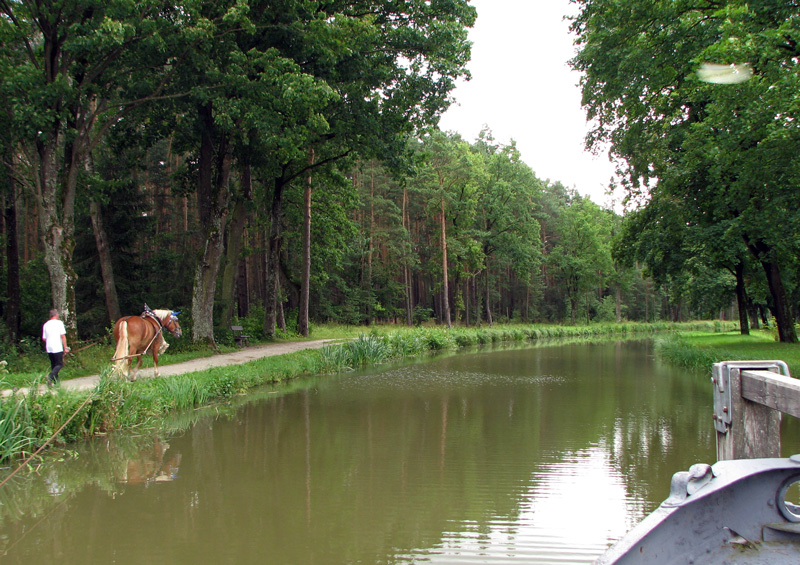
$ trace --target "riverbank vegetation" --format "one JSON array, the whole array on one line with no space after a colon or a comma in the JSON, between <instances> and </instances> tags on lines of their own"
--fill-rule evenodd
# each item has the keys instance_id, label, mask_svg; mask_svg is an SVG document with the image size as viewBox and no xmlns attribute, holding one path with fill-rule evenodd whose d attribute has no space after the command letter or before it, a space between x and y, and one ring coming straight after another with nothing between
<instances>
[{"instance_id":1,"label":"riverbank vegetation","mask_svg":"<svg viewBox=\"0 0 800 565\"><path fill-rule=\"evenodd\" d=\"M713 363L734 360L778 360L786 362L792 376L800 376L800 349L797 345L778 342L774 331L758 331L745 335L735 332L708 333L700 332L673 333L659 336L656 340L657 354L667 361L700 372L704 372L710 375L710 369Z\"/></svg>"},{"instance_id":2,"label":"riverbank vegetation","mask_svg":"<svg viewBox=\"0 0 800 565\"><path fill-rule=\"evenodd\" d=\"M16 394L0 401L0 459L34 451L55 433L60 444L110 431L157 425L169 413L221 402L265 384L281 382L303 375L334 373L421 355L430 352L485 344L534 341L566 337L591 338L605 336L640 336L669 331L721 331L733 329L733 325L716 322L699 322L690 324L610 324L583 326L540 326L510 325L491 328L461 328L453 330L439 327L409 328L360 335L355 339L321 349L265 358L242 365L229 366L165 378L140 380L132 383L111 376L105 371L97 388L88 395L59 388L41 394L37 386L27 395ZM45 381L43 373L37 382Z\"/></svg>"}]
</instances>

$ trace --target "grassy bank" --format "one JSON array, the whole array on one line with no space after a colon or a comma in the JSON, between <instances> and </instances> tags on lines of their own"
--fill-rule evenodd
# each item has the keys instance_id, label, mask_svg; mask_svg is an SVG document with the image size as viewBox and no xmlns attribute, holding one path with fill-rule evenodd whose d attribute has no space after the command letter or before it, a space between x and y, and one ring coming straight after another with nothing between
<instances>
[{"instance_id":1,"label":"grassy bank","mask_svg":"<svg viewBox=\"0 0 800 565\"><path fill-rule=\"evenodd\" d=\"M342 344L293 354L265 358L242 365L236 365L159 379L145 379L132 383L109 377L107 367L98 386L87 400L86 394L60 389L43 394L15 395L0 402L0 460L34 451L63 426L57 435L57 442L62 444L109 431L154 426L167 414L220 402L264 384L284 381L303 375L333 373L423 354L427 352L491 343L533 341L546 338L620 336L670 331L714 331L727 329L717 322L686 324L613 324L582 326L531 326L509 325L492 328L447 328L433 327L403 328L376 328ZM335 328L315 333L314 337L349 337L350 328ZM43 371L33 381L44 379ZM9 388L10 378L3 388Z\"/></svg>"},{"instance_id":2,"label":"grassy bank","mask_svg":"<svg viewBox=\"0 0 800 565\"><path fill-rule=\"evenodd\" d=\"M737 332L708 333L702 332L694 332L678 333L659 336L656 341L656 350L658 355L669 362L706 374L710 375L712 364L716 362L736 360L780 360L786 362L792 375L800 377L800 345L776 342L773 333L765 330L758 330L744 337Z\"/></svg>"}]
</instances>

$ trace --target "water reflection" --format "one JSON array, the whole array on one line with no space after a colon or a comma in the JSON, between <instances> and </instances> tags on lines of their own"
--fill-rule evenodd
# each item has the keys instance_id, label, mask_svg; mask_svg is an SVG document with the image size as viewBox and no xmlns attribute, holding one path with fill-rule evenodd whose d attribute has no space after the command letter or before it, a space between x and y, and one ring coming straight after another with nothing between
<instances>
[{"instance_id":1,"label":"water reflection","mask_svg":"<svg viewBox=\"0 0 800 565\"><path fill-rule=\"evenodd\" d=\"M154 437L151 444L140 450L137 456L126 460L123 472L116 477L117 482L124 484L143 484L147 485L153 482L162 482L171 481L177 479L181 458L181 453L172 453L170 457L165 459L165 455L170 445L158 437Z\"/></svg>"},{"instance_id":2,"label":"water reflection","mask_svg":"<svg viewBox=\"0 0 800 565\"><path fill-rule=\"evenodd\" d=\"M671 474L699 461L713 461L714 445L709 380L655 362L646 342L570 345L455 355L415 364L293 383L291 389L265 391L263 398L196 418L188 431L155 438L108 438L83 446L77 459L48 468L0 494L2 518L0 538L7 562L207 562L328 563L589 562L667 496Z\"/></svg>"}]
</instances>

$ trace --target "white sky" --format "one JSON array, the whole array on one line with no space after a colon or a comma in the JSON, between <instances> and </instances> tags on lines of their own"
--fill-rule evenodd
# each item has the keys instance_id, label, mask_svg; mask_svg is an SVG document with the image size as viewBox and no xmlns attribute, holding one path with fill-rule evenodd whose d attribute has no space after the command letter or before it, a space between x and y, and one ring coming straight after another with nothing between
<instances>
[{"instance_id":1,"label":"white sky","mask_svg":"<svg viewBox=\"0 0 800 565\"><path fill-rule=\"evenodd\" d=\"M584 151L584 138L589 129L580 101L579 73L570 70L567 61L575 54L574 39L563 16L577 11L567 0L470 0L478 13L477 23L468 35L472 43L472 59L468 66L473 76L469 82L460 82L453 94L457 102L441 117L441 130L459 132L466 141L474 141L485 124L491 129L496 143L506 144L515 139L523 159L542 180L559 181L607 208L612 200L604 193L614 172L606 153L596 156Z\"/></svg>"}]
</instances>

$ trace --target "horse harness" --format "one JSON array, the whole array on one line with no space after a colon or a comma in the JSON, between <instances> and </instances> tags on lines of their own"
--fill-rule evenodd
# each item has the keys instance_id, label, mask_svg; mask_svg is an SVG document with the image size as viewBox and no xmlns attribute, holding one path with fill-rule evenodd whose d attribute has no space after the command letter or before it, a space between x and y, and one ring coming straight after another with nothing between
<instances>
[{"instance_id":1,"label":"horse harness","mask_svg":"<svg viewBox=\"0 0 800 565\"><path fill-rule=\"evenodd\" d=\"M155 341L163 332L165 328L163 324L159 318L149 308L140 315L145 320L151 319L157 323L157 329L154 336L145 349L141 355L146 355L152 345Z\"/></svg>"},{"instance_id":2,"label":"horse harness","mask_svg":"<svg viewBox=\"0 0 800 565\"><path fill-rule=\"evenodd\" d=\"M150 348L157 338L157 337L163 333L164 327L160 320L158 318L151 310L148 309L139 316L145 320L152 319L156 323L158 328L155 333L155 334L143 352L132 355L127 355L120 358L113 357L112 362L120 359L126 359L143 356L147 354ZM121 320L126 321L135 316L125 316Z\"/></svg>"}]
</instances>

